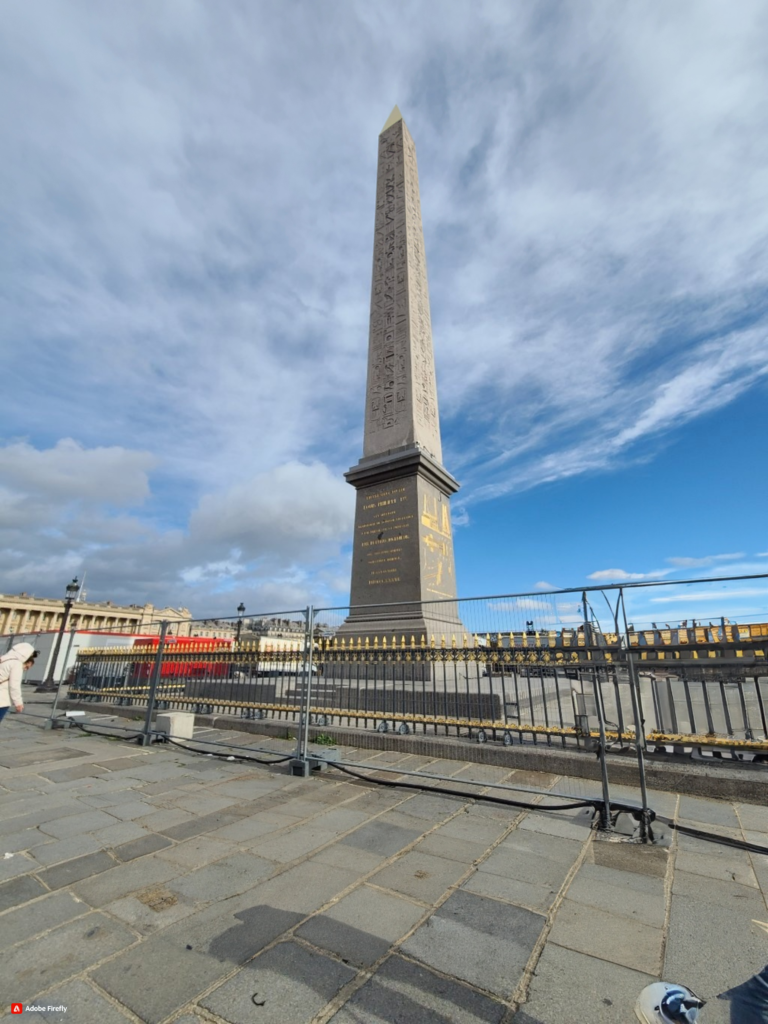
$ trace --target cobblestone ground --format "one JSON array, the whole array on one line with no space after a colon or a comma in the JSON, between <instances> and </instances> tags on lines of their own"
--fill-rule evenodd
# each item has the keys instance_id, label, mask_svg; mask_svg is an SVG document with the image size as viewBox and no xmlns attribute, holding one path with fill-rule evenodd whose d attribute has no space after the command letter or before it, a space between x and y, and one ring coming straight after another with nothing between
<instances>
[{"instance_id":1,"label":"cobblestone ground","mask_svg":"<svg viewBox=\"0 0 768 1024\"><path fill-rule=\"evenodd\" d=\"M345 757L366 763L376 778L396 779L383 766L448 775L467 792L459 798L381 786L330 770L307 779L292 777L284 764L268 766L202 755L168 744L145 747L76 730L43 731L43 718L8 715L0 728L0 1004L42 1007L35 1019L73 1024L122 1024L126 1021L249 1024L366 1024L370 1022L564 1024L630 1021L638 991L657 978L684 982L708 1000L702 1024L729 1021L728 1004L714 997L764 966L768 958L768 937L752 921L767 921L768 858L668 832L651 848L593 830L591 811L508 808L481 802L466 781L501 782L583 796L598 792L594 782L461 762L344 749ZM654 792L650 803L656 811L698 828L768 846L768 810L763 807ZM201 729L197 737L288 752L291 741ZM27 705L30 712L46 713L43 703ZM520 798L540 805L542 798L521 793ZM622 786L612 793L637 798Z\"/></svg>"}]
</instances>

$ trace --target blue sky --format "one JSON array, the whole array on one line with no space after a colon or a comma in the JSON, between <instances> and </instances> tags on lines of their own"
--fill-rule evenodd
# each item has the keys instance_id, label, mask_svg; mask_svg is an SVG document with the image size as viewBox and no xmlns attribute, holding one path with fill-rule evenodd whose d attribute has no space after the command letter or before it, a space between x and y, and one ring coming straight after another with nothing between
<instances>
[{"instance_id":1,"label":"blue sky","mask_svg":"<svg viewBox=\"0 0 768 1024\"><path fill-rule=\"evenodd\" d=\"M0 89L6 154L0 166L0 327L3 399L0 426L0 590L55 596L73 574L87 571L88 598L187 606L200 615L233 613L241 599L252 612L347 601L354 494L341 475L361 455L377 136L394 103L400 106L417 146L446 465L464 485L454 501L457 577L462 595L518 592L553 586L768 570L765 455L768 384L768 130L768 11L762 2L580 3L249 3L197 0L101 5L30 0L0 10ZM758 615L768 604L759 588L730 610Z\"/></svg>"}]
</instances>

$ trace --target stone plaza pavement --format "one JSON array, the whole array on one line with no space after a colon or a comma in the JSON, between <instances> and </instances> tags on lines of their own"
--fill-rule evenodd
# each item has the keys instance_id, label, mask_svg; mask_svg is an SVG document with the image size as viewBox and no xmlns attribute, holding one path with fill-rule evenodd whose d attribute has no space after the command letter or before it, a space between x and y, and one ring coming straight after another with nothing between
<instances>
[{"instance_id":1,"label":"stone plaza pavement","mask_svg":"<svg viewBox=\"0 0 768 1024\"><path fill-rule=\"evenodd\" d=\"M660 976L686 983L708 1001L701 1024L729 1021L729 1004L714 997L750 976L768 961L768 937L752 921L767 921L768 859L664 830L660 844L650 847L602 837L591 828L591 812L526 810L481 803L461 780L502 781L579 795L596 794L596 782L461 762L345 748L344 755L377 768L386 764L451 776L467 796L451 797L359 782L332 769L307 779L292 777L286 769L205 756L162 743L148 748L75 730L45 731L28 715L8 715L0 728L0 1004L9 1017L12 1002L43 1007L35 1019L82 1024L177 1021L181 1024L361 1024L369 1022L564 1024L632 1021L637 992ZM653 809L699 828L768 845L768 808L652 792ZM201 729L197 737L286 751L294 744L265 737ZM615 795L637 796L618 786Z\"/></svg>"}]
</instances>

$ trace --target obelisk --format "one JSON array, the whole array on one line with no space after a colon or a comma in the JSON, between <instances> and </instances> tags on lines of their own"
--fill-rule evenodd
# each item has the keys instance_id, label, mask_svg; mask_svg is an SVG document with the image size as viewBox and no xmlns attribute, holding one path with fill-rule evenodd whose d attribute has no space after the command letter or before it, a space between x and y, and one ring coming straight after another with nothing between
<instances>
[{"instance_id":1,"label":"obelisk","mask_svg":"<svg viewBox=\"0 0 768 1024\"><path fill-rule=\"evenodd\" d=\"M342 634L415 638L438 636L463 632L455 601L456 586L449 498L460 486L443 466L426 266L415 145L396 105L379 136L376 205L363 456L344 476L357 491L351 587L350 615L340 630Z\"/></svg>"}]
</instances>

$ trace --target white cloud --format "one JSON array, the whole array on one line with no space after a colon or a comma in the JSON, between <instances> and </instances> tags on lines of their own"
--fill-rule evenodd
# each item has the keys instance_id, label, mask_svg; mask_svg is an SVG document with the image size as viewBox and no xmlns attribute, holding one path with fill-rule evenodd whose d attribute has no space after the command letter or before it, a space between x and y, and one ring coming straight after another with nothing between
<instances>
[{"instance_id":1,"label":"white cloud","mask_svg":"<svg viewBox=\"0 0 768 1024\"><path fill-rule=\"evenodd\" d=\"M745 587L738 589L730 589L726 591L718 591L686 592L679 594L650 598L650 602L656 604L684 604L692 601L697 602L718 601L722 606L736 599L768 596L768 589L753 587Z\"/></svg>"},{"instance_id":2,"label":"white cloud","mask_svg":"<svg viewBox=\"0 0 768 1024\"><path fill-rule=\"evenodd\" d=\"M126 507L141 505L149 495L148 472L157 465L158 457L146 451L134 451L118 446L87 449L70 438L64 438L47 450L38 450L27 442L19 441L0 447L0 474L7 489L27 499L43 499L59 502L95 503Z\"/></svg>"},{"instance_id":3,"label":"white cloud","mask_svg":"<svg viewBox=\"0 0 768 1024\"><path fill-rule=\"evenodd\" d=\"M734 553L730 554L722 554L699 557L700 558L684 557L671 557L666 559L669 563L677 568L697 568L710 566L722 562L726 562L735 561L745 557L743 553Z\"/></svg>"},{"instance_id":4,"label":"white cloud","mask_svg":"<svg viewBox=\"0 0 768 1024\"><path fill-rule=\"evenodd\" d=\"M669 574L672 570L657 570L647 573L634 573L628 572L622 569L606 569L593 572L587 576L588 579L603 583L637 581L649 579L659 579Z\"/></svg>"}]
</instances>

